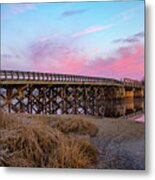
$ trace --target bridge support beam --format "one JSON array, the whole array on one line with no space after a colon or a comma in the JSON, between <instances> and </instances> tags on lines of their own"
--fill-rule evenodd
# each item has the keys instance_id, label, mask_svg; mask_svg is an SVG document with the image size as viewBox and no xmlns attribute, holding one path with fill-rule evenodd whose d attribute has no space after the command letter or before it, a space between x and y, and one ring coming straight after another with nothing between
<instances>
[{"instance_id":1,"label":"bridge support beam","mask_svg":"<svg viewBox=\"0 0 155 180\"><path fill-rule=\"evenodd\" d=\"M130 99L134 98L134 89L132 88L130 89L125 89L125 98L132 98Z\"/></svg>"},{"instance_id":2,"label":"bridge support beam","mask_svg":"<svg viewBox=\"0 0 155 180\"><path fill-rule=\"evenodd\" d=\"M97 115L102 116L104 115L105 107L104 102L107 100L119 99L124 96L124 92L122 87L107 86L89 85L25 85L20 85L2 85L0 93L0 107L10 112L14 112L16 113L21 112L25 113L44 114L82 114Z\"/></svg>"},{"instance_id":3,"label":"bridge support beam","mask_svg":"<svg viewBox=\"0 0 155 180\"><path fill-rule=\"evenodd\" d=\"M105 111L105 104L106 100L114 100L126 98L143 97L144 95L144 89L139 86L133 86L133 84L124 84L120 83L115 84L106 82L105 84L90 82L86 84L83 81L79 82L78 77L74 77L74 81L78 81L78 84L72 83L57 82L53 83L52 81L45 84L44 83L46 79L43 80L43 84L36 81L29 82L30 78L26 81L22 82L23 81L18 81L14 85L10 80L10 83L6 81L5 83L1 85L0 92L0 108L6 109L8 112L12 112L19 113L17 112L40 114L83 114L96 115L103 116ZM51 75L50 79L51 78L56 80L58 77L58 75L56 79L55 75ZM34 73L33 81L36 78ZM63 76L60 78L64 78Z\"/></svg>"},{"instance_id":4,"label":"bridge support beam","mask_svg":"<svg viewBox=\"0 0 155 180\"><path fill-rule=\"evenodd\" d=\"M134 97L137 98L142 97L140 98L144 97L144 89L140 88L136 88L134 92Z\"/></svg>"},{"instance_id":5,"label":"bridge support beam","mask_svg":"<svg viewBox=\"0 0 155 180\"><path fill-rule=\"evenodd\" d=\"M123 86L118 87L112 86L108 87L105 87L105 95L106 99L112 100L115 99L121 99L125 97L125 91Z\"/></svg>"}]
</instances>

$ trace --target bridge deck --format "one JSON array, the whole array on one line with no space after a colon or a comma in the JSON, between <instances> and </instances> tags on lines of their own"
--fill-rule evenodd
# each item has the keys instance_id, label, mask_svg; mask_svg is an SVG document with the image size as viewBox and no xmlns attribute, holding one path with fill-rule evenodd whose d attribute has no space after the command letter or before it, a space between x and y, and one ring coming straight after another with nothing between
<instances>
[{"instance_id":1,"label":"bridge deck","mask_svg":"<svg viewBox=\"0 0 155 180\"><path fill-rule=\"evenodd\" d=\"M13 71L6 71L2 70L4 71L0 71L0 84L3 85L14 85L25 84L44 85L64 85L68 84L73 85L90 85L109 86L122 86L131 87L142 88L142 86L141 82L131 82L133 81L128 82L120 81L115 79L109 78L95 77L78 75L58 74L43 73L33 72Z\"/></svg>"},{"instance_id":2,"label":"bridge deck","mask_svg":"<svg viewBox=\"0 0 155 180\"><path fill-rule=\"evenodd\" d=\"M32 81L28 80L29 81L23 80L17 80L19 81L15 80L17 81L13 80L1 80L0 84L3 85L22 85L26 84L33 85L69 85L67 84L72 85L90 85L105 86L123 86L123 84L116 83L106 82L85 82L79 81L75 82L69 81L70 82L66 81L39 81L41 80L36 81L30 80Z\"/></svg>"}]
</instances>

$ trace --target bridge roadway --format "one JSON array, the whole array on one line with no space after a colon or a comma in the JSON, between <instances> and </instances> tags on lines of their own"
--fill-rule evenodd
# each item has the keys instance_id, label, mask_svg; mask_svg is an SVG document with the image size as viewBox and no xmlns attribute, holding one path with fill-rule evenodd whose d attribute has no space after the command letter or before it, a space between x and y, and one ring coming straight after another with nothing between
<instances>
[{"instance_id":1,"label":"bridge roadway","mask_svg":"<svg viewBox=\"0 0 155 180\"><path fill-rule=\"evenodd\" d=\"M0 71L0 108L4 109L10 112L23 112L28 113L51 114L76 114L80 113L94 115L103 115L103 101L107 100L120 99L126 97L130 97L134 98L134 93L138 97L143 97L143 90L144 88L141 82L135 81L128 79L124 79L124 81L120 81L115 79L98 77L83 76L77 75L57 74L43 73L33 72L11 71L6 71L2 70L4 71Z\"/></svg>"},{"instance_id":2,"label":"bridge roadway","mask_svg":"<svg viewBox=\"0 0 155 180\"><path fill-rule=\"evenodd\" d=\"M6 71L2 70L4 71L0 71L0 83L1 85L22 84L54 84L52 85L57 84L77 84L77 85L81 84L88 85L92 85L119 86L126 86L138 88L138 87L142 87L142 83L137 81L138 82L130 81L120 81L115 79L109 78L98 77L88 76L76 75L60 74L42 73L36 72L16 71Z\"/></svg>"}]
</instances>

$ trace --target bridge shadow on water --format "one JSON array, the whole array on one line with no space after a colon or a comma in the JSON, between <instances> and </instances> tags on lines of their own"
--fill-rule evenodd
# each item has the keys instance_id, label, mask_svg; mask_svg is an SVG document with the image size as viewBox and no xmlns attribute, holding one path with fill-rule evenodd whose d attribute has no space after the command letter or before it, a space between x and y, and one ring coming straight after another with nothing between
<instances>
[{"instance_id":1,"label":"bridge shadow on water","mask_svg":"<svg viewBox=\"0 0 155 180\"><path fill-rule=\"evenodd\" d=\"M127 99L119 100L105 101L104 104L104 117L121 118L121 117L127 119L131 118L135 120L139 120L143 122L144 122L144 100L141 98L138 98L134 99Z\"/></svg>"}]
</instances>

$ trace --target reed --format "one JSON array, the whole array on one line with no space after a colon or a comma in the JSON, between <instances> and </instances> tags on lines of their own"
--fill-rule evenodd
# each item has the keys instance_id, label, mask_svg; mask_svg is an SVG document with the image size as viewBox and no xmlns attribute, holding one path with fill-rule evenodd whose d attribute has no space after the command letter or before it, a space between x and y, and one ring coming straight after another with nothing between
<instances>
[{"instance_id":1,"label":"reed","mask_svg":"<svg viewBox=\"0 0 155 180\"><path fill-rule=\"evenodd\" d=\"M0 129L0 166L28 167L43 167L66 168L90 168L94 166L96 162L97 158L97 151L96 147L91 144L86 139L82 138L77 138L66 135L56 128L50 126L46 123L37 119L27 123L20 121L19 117L15 116L11 116L11 114L1 112L0 125L2 125Z\"/></svg>"}]
</instances>

